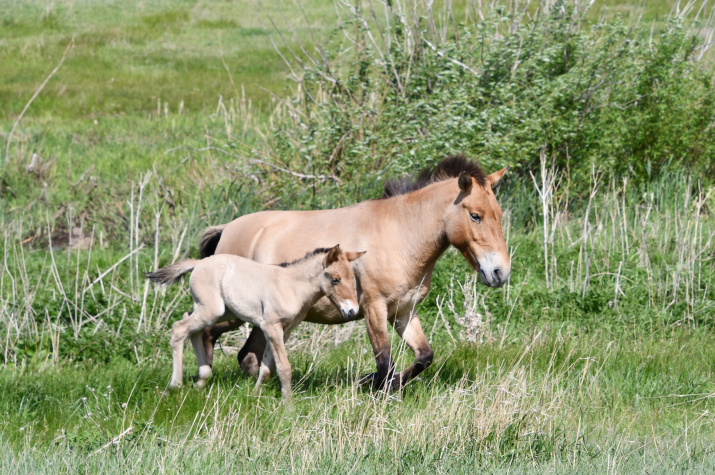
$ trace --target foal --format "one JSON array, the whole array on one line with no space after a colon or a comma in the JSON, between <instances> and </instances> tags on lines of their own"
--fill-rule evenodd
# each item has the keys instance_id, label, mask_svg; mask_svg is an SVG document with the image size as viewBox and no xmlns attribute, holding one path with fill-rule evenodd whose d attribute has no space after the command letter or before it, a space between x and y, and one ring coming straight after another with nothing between
<instances>
[{"instance_id":1,"label":"foal","mask_svg":"<svg viewBox=\"0 0 715 475\"><path fill-rule=\"evenodd\" d=\"M170 387L177 388L182 385L183 349L185 338L191 337L199 368L196 387L203 387L211 374L211 367L206 355L202 335L203 329L222 321L236 318L261 328L268 342L255 387L256 391L268 377L275 365L280 380L283 398L291 400L291 371L284 345L288 335L303 319L308 311L322 296L326 296L346 319L354 318L359 309L352 266L350 262L360 257L365 252L342 252L337 244L334 248L318 248L298 260L278 266L264 264L233 255L219 254L200 260L183 260L146 275L148 279L160 284L171 284L193 269L190 279L190 287L195 309L173 325L171 341L173 356L173 370Z\"/></svg>"}]
</instances>

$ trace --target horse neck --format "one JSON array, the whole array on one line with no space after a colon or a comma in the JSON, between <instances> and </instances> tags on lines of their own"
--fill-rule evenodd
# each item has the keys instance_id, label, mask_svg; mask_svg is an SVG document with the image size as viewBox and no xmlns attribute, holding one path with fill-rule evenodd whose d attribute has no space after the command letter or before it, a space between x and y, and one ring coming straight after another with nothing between
<instances>
[{"instance_id":1,"label":"horse neck","mask_svg":"<svg viewBox=\"0 0 715 475\"><path fill-rule=\"evenodd\" d=\"M417 267L421 273L430 270L449 245L445 229L445 214L457 195L452 188L456 188L454 180L447 180L442 182L435 183L398 198L399 208L396 218L400 223L400 228L403 229L401 244L402 258L412 262L416 260L421 264Z\"/></svg>"}]
</instances>

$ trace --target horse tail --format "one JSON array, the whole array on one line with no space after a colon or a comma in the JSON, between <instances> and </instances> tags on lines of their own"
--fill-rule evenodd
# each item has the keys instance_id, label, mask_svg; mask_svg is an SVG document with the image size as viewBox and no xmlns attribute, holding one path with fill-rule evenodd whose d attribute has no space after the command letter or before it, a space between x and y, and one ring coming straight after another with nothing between
<instances>
[{"instance_id":1,"label":"horse tail","mask_svg":"<svg viewBox=\"0 0 715 475\"><path fill-rule=\"evenodd\" d=\"M162 268L154 272L145 274L145 277L151 281L158 284L165 284L170 285L176 282L185 274L191 271L199 262L198 260L190 259L186 259Z\"/></svg>"},{"instance_id":2,"label":"horse tail","mask_svg":"<svg viewBox=\"0 0 715 475\"><path fill-rule=\"evenodd\" d=\"M226 224L213 226L207 228L204 232L200 241L200 258L202 259L210 256L214 254L219 241Z\"/></svg>"}]
</instances>

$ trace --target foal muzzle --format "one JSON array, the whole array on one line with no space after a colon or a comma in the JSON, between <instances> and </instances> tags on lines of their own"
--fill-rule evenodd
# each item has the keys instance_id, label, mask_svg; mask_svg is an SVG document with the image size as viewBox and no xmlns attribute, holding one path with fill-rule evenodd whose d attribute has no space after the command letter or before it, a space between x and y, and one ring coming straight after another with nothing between
<instances>
[{"instance_id":1,"label":"foal muzzle","mask_svg":"<svg viewBox=\"0 0 715 475\"><path fill-rule=\"evenodd\" d=\"M359 311L359 306L351 301L344 301L340 306L340 310L342 315L344 319L349 320L354 319L357 315Z\"/></svg>"}]
</instances>

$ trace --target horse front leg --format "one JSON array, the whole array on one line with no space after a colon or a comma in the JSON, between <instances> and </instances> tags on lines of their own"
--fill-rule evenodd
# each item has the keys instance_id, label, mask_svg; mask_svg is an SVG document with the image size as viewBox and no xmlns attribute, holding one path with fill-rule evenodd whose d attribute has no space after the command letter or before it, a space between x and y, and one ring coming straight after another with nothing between
<instances>
[{"instance_id":1,"label":"horse front leg","mask_svg":"<svg viewBox=\"0 0 715 475\"><path fill-rule=\"evenodd\" d=\"M393 389L402 388L410 381L430 366L433 360L434 353L428 342L420 323L417 313L409 311L399 316L391 323L405 343L414 353L415 359L411 365L401 372L396 375L393 381Z\"/></svg>"},{"instance_id":2,"label":"horse front leg","mask_svg":"<svg viewBox=\"0 0 715 475\"><path fill-rule=\"evenodd\" d=\"M362 376L357 384L363 385L370 384L373 388L382 389L389 383L388 389L392 388L392 381L394 377L395 366L392 358L387 325L387 307L384 301L379 301L364 305L364 309L363 307L368 334L375 357L377 372Z\"/></svg>"}]
</instances>

